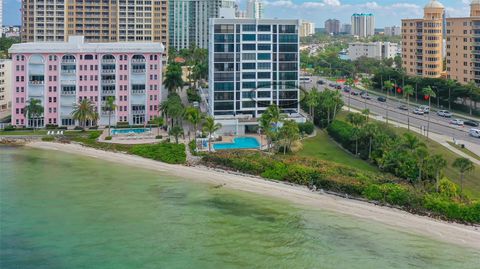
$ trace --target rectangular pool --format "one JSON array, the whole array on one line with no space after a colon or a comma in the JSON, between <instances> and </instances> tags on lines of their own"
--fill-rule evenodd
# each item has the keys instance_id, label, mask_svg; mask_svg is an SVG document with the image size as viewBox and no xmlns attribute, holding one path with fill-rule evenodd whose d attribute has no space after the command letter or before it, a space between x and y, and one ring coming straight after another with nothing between
<instances>
[{"instance_id":1,"label":"rectangular pool","mask_svg":"<svg viewBox=\"0 0 480 269\"><path fill-rule=\"evenodd\" d=\"M112 135L123 134L135 133L136 134L143 133L149 131L149 129L147 128L129 128L127 129L112 129L111 132Z\"/></svg>"},{"instance_id":2,"label":"rectangular pool","mask_svg":"<svg viewBox=\"0 0 480 269\"><path fill-rule=\"evenodd\" d=\"M233 139L233 143L219 143L213 144L213 148L216 150L240 149L258 149L260 148L260 144L256 138L250 137L238 137Z\"/></svg>"}]
</instances>

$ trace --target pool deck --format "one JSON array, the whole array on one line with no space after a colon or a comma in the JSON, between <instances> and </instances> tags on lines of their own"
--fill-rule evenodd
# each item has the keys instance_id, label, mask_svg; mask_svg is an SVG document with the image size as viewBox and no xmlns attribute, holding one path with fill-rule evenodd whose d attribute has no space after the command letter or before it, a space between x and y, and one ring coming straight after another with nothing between
<instances>
[{"instance_id":1,"label":"pool deck","mask_svg":"<svg viewBox=\"0 0 480 269\"><path fill-rule=\"evenodd\" d=\"M161 128L151 128L151 132L140 133L136 133L132 135L122 134L112 135L112 140L104 140L108 135L108 129L104 129L103 133L99 138L100 143L101 142L119 144L150 144L157 143L162 141L162 139L155 139L155 135L160 135L165 138L169 138L168 133ZM145 128L148 129L150 128Z\"/></svg>"}]
</instances>

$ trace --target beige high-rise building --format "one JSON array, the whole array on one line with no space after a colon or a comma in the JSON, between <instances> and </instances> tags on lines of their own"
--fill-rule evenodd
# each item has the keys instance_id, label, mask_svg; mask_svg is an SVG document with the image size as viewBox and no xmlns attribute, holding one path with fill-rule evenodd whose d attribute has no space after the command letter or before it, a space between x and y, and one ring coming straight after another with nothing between
<instances>
[{"instance_id":1,"label":"beige high-rise building","mask_svg":"<svg viewBox=\"0 0 480 269\"><path fill-rule=\"evenodd\" d=\"M153 0L99 0L95 1L89 0L22 0L22 42L47 41L67 41L69 36L84 35L86 42L93 42L146 41L150 42L155 41L162 42L166 47L168 42L168 0L157 1Z\"/></svg>"},{"instance_id":2,"label":"beige high-rise building","mask_svg":"<svg viewBox=\"0 0 480 269\"><path fill-rule=\"evenodd\" d=\"M11 114L11 89L12 85L11 83L12 73L11 67L12 69L12 61L8 59L0 59L0 119L4 118Z\"/></svg>"},{"instance_id":3,"label":"beige high-rise building","mask_svg":"<svg viewBox=\"0 0 480 269\"><path fill-rule=\"evenodd\" d=\"M307 21L302 21L300 26L300 30L299 33L300 37L305 37L310 36L315 34L315 24Z\"/></svg>"},{"instance_id":4,"label":"beige high-rise building","mask_svg":"<svg viewBox=\"0 0 480 269\"><path fill-rule=\"evenodd\" d=\"M443 30L444 6L436 0L432 0L424 7L424 17L419 19L402 19L402 55L403 65L408 75L413 75L433 78L437 78L441 76L443 71Z\"/></svg>"},{"instance_id":5,"label":"beige high-rise building","mask_svg":"<svg viewBox=\"0 0 480 269\"><path fill-rule=\"evenodd\" d=\"M458 81L459 83L466 84L473 80L478 86L480 83L480 0L475 0L471 2L471 8L470 17L454 18L446 18L446 67L447 77Z\"/></svg>"}]
</instances>

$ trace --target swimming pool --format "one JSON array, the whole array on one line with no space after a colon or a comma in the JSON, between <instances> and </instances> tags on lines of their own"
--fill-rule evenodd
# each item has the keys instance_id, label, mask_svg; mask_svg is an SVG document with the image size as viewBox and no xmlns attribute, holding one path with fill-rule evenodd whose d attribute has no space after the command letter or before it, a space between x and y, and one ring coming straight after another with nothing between
<instances>
[{"instance_id":1,"label":"swimming pool","mask_svg":"<svg viewBox=\"0 0 480 269\"><path fill-rule=\"evenodd\" d=\"M238 149L258 149L260 146L260 144L256 138L250 137L238 137L233 139L233 143L219 143L213 144L213 148L216 150Z\"/></svg>"},{"instance_id":2,"label":"swimming pool","mask_svg":"<svg viewBox=\"0 0 480 269\"><path fill-rule=\"evenodd\" d=\"M146 128L134 128L130 129L131 128L127 129L115 129L111 130L112 135L123 134L133 133L137 134L146 132L150 129Z\"/></svg>"}]
</instances>

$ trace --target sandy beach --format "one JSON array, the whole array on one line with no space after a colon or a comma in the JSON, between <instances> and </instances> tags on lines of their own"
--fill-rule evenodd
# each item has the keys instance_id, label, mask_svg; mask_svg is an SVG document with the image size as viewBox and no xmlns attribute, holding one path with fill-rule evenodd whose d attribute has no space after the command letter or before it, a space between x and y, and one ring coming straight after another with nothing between
<instances>
[{"instance_id":1,"label":"sandy beach","mask_svg":"<svg viewBox=\"0 0 480 269\"><path fill-rule=\"evenodd\" d=\"M172 165L132 155L104 151L82 146L77 144L64 144L45 142L31 142L26 146L42 149L53 150L82 155L141 168L154 170L175 176L217 185L223 185L223 187L284 199L300 205L337 212L356 217L381 223L398 230L429 237L438 240L480 250L480 227L476 227L441 221L422 216L415 215L399 210L386 207L376 206L372 204L343 198L331 195L315 193L304 187L269 181L258 178L209 169L205 167L190 167L178 165Z\"/></svg>"}]
</instances>

